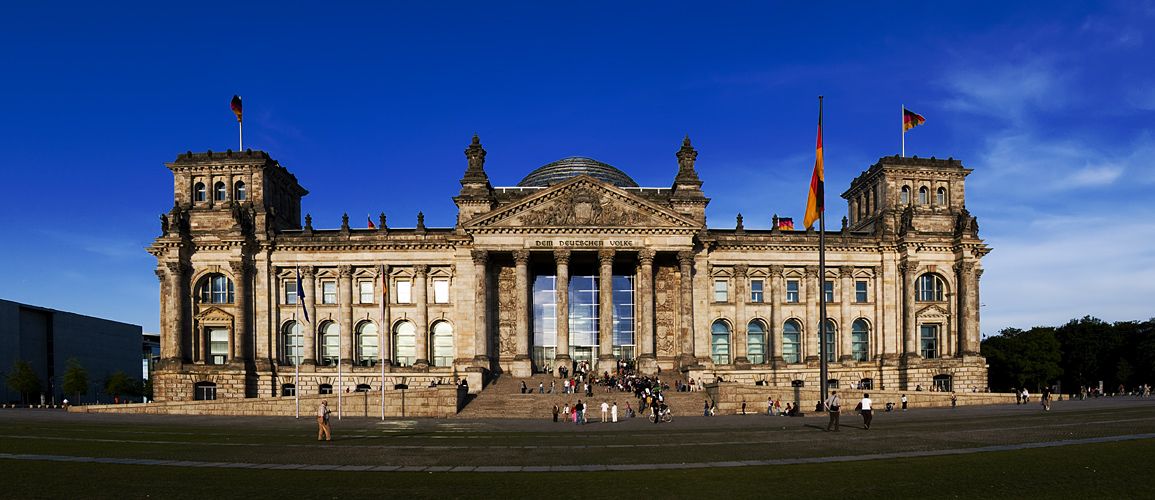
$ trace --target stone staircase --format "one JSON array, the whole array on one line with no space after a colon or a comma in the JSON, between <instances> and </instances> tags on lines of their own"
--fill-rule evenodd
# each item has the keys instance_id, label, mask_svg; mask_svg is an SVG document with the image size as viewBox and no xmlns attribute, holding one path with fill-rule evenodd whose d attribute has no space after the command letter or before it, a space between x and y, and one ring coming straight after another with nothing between
<instances>
[{"instance_id":1,"label":"stone staircase","mask_svg":"<svg viewBox=\"0 0 1155 500\"><path fill-rule=\"evenodd\" d=\"M562 380L547 374L537 374L528 378L515 378L507 374L496 376L479 394L469 395L464 407L455 417L468 419L494 418L551 419L553 405L575 404L579 399L591 407L590 419L600 418L600 405L602 401L619 404L619 419L623 415L627 404L637 412L638 402L631 393L615 391L607 392L604 387L594 386L592 399L582 394L563 394ZM711 397L705 392L688 392L676 393L672 389L665 393L665 400L675 417L701 415L704 401ZM520 393L520 384L524 380L529 390L525 394ZM549 394L550 381L555 382L556 394ZM545 394L537 393L540 384L544 386Z\"/></svg>"}]
</instances>

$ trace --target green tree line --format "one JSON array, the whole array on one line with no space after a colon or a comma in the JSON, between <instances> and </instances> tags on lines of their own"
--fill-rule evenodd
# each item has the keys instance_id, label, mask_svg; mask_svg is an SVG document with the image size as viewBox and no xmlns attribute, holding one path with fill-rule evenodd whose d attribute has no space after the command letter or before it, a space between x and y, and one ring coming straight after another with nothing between
<instances>
[{"instance_id":1,"label":"green tree line","mask_svg":"<svg viewBox=\"0 0 1155 500\"><path fill-rule=\"evenodd\" d=\"M1034 391L1061 381L1063 393L1076 393L1081 386L1097 387L1102 380L1106 392L1115 392L1121 384L1128 391L1137 386L1155 382L1155 318L1143 322L1135 321L1108 323L1089 315L1080 319L1074 319L1059 327L1035 327L1028 330L1008 328L982 341L981 349L989 364L988 377L991 390L1002 391L1025 387Z\"/></svg>"},{"instance_id":2,"label":"green tree line","mask_svg":"<svg viewBox=\"0 0 1155 500\"><path fill-rule=\"evenodd\" d=\"M9 389L21 393L21 403L26 404L39 404L39 395L45 388L29 361L15 359L4 382ZM139 380L126 374L124 371L119 370L98 380L101 388L101 393L113 397L127 398L152 397L152 380ZM81 395L87 395L91 377L89 373L76 358L70 358L67 363L60 389L65 397L74 397L73 402L78 404Z\"/></svg>"}]
</instances>

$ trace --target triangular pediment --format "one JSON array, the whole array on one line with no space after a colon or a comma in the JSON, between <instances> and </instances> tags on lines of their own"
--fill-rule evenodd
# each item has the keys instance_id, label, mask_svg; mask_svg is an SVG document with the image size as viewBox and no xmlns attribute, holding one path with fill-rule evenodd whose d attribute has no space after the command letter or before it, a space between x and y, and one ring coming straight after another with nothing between
<instances>
[{"instance_id":1,"label":"triangular pediment","mask_svg":"<svg viewBox=\"0 0 1155 500\"><path fill-rule=\"evenodd\" d=\"M700 224L667 208L660 206L617 187L585 175L574 178L495 211L481 215L465 223L466 228L630 228L678 229L697 230L701 228Z\"/></svg>"},{"instance_id":2,"label":"triangular pediment","mask_svg":"<svg viewBox=\"0 0 1155 500\"><path fill-rule=\"evenodd\" d=\"M919 318L927 318L940 317L944 318L949 316L949 312L940 306L936 305L929 305L916 312L916 316Z\"/></svg>"},{"instance_id":3,"label":"triangular pediment","mask_svg":"<svg viewBox=\"0 0 1155 500\"><path fill-rule=\"evenodd\" d=\"M201 312L196 315L196 319L200 322L232 322L234 316L231 314L215 306L214 307L210 307Z\"/></svg>"}]
</instances>

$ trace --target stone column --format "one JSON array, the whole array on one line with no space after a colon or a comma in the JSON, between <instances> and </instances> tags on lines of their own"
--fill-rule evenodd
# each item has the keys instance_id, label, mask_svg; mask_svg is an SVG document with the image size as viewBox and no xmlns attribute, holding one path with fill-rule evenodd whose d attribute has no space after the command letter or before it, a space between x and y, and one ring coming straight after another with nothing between
<instances>
[{"instance_id":1,"label":"stone column","mask_svg":"<svg viewBox=\"0 0 1155 500\"><path fill-rule=\"evenodd\" d=\"M243 364L249 357L248 312L248 268L243 261L229 261L229 266L234 278L234 323L230 340L231 351L230 356L230 364Z\"/></svg>"},{"instance_id":2,"label":"stone column","mask_svg":"<svg viewBox=\"0 0 1155 500\"><path fill-rule=\"evenodd\" d=\"M899 271L902 279L903 307L903 328L904 347L903 358L907 360L920 358L919 341L915 318L915 283L918 266L918 261L908 260L900 265Z\"/></svg>"},{"instance_id":3,"label":"stone column","mask_svg":"<svg viewBox=\"0 0 1155 500\"><path fill-rule=\"evenodd\" d=\"M382 265L378 267L378 273L380 277L380 285L382 288L380 296L381 304L381 319L378 338L379 346L378 356L381 363L392 363L393 359L392 345L391 310L391 283L389 279L390 266L386 265Z\"/></svg>"},{"instance_id":4,"label":"stone column","mask_svg":"<svg viewBox=\"0 0 1155 500\"><path fill-rule=\"evenodd\" d=\"M731 363L744 368L749 368L747 334L748 323L746 311L746 305L748 298L746 287L748 266L744 264L736 264L734 268L734 289L733 300L735 305L734 316L734 331L732 341L734 348L734 356Z\"/></svg>"},{"instance_id":5,"label":"stone column","mask_svg":"<svg viewBox=\"0 0 1155 500\"><path fill-rule=\"evenodd\" d=\"M474 342L475 349L474 366L486 369L490 369L490 359L488 355L488 313L489 307L487 302L488 278L487 265L489 255L486 250L472 250L471 255L474 265L475 279L474 320L475 335Z\"/></svg>"},{"instance_id":6,"label":"stone column","mask_svg":"<svg viewBox=\"0 0 1155 500\"><path fill-rule=\"evenodd\" d=\"M184 347L186 340L186 333L184 329L184 280L184 266L179 262L165 262L165 278L167 289L167 317L169 321L166 326L168 330L167 341L161 356L179 364L185 361Z\"/></svg>"},{"instance_id":7,"label":"stone column","mask_svg":"<svg viewBox=\"0 0 1155 500\"><path fill-rule=\"evenodd\" d=\"M514 250L513 255L515 262L515 327L514 332L516 349L512 371L514 377L524 378L532 375L532 367L529 354L529 329L528 306L530 298L530 292L528 270L528 263L531 253L527 250Z\"/></svg>"},{"instance_id":8,"label":"stone column","mask_svg":"<svg viewBox=\"0 0 1155 500\"><path fill-rule=\"evenodd\" d=\"M692 278L692 265L694 261L694 254L690 251L680 251L677 255L680 268L681 306L680 328L681 332L681 351L678 362L683 366L695 364L694 353L693 297Z\"/></svg>"},{"instance_id":9,"label":"stone column","mask_svg":"<svg viewBox=\"0 0 1155 500\"><path fill-rule=\"evenodd\" d=\"M840 290L840 323L838 331L841 354L838 359L841 363L853 365L851 334L852 330L852 293L854 284L853 279L854 266L839 266Z\"/></svg>"},{"instance_id":10,"label":"stone column","mask_svg":"<svg viewBox=\"0 0 1155 500\"><path fill-rule=\"evenodd\" d=\"M656 253L650 249L641 249L638 254L640 265L640 275L637 282L637 297L635 301L639 306L637 310L636 332L639 349L638 368L645 375L655 375L658 371L655 350L653 262Z\"/></svg>"},{"instance_id":11,"label":"stone column","mask_svg":"<svg viewBox=\"0 0 1155 500\"><path fill-rule=\"evenodd\" d=\"M414 321L416 325L415 342L415 369L427 369L429 364L428 345L428 303L427 299L428 275L428 265L424 264L414 265L415 280L413 288L413 298L416 308Z\"/></svg>"},{"instance_id":12,"label":"stone column","mask_svg":"<svg viewBox=\"0 0 1155 500\"><path fill-rule=\"evenodd\" d=\"M823 325L819 325L820 318L818 313L819 299L818 294L823 293L822 274L818 266L806 266L805 271L805 280L803 284L805 288L806 312L806 325L804 335L804 361L809 362L818 362L820 358L819 342L823 334Z\"/></svg>"},{"instance_id":13,"label":"stone column","mask_svg":"<svg viewBox=\"0 0 1155 500\"><path fill-rule=\"evenodd\" d=\"M958 288L957 292L958 324L959 339L958 346L958 356L971 355L977 355L977 322L974 317L977 312L977 305L975 285L975 264L971 262L959 262L954 267L957 278Z\"/></svg>"},{"instance_id":14,"label":"stone column","mask_svg":"<svg viewBox=\"0 0 1155 500\"><path fill-rule=\"evenodd\" d=\"M597 252L600 265L599 282L599 331L598 340L599 350L597 374L600 376L603 372L616 373L616 364L612 349L613 343L613 267L615 252L609 249L604 249Z\"/></svg>"},{"instance_id":15,"label":"stone column","mask_svg":"<svg viewBox=\"0 0 1155 500\"><path fill-rule=\"evenodd\" d=\"M882 275L883 266L874 266L873 271L874 285L873 292L873 296L869 297L874 302L874 321L872 327L872 334L869 349L873 352L871 360L881 358L885 364L894 359L894 354L887 354L886 349L886 344L887 340L884 333L886 332L885 303L884 298L885 282Z\"/></svg>"},{"instance_id":16,"label":"stone column","mask_svg":"<svg viewBox=\"0 0 1155 500\"><path fill-rule=\"evenodd\" d=\"M785 319L782 315L781 305L784 289L784 265L770 265L771 310L770 340L772 347L771 361L775 368L782 368L786 366L783 356L783 347L782 328Z\"/></svg>"},{"instance_id":17,"label":"stone column","mask_svg":"<svg viewBox=\"0 0 1155 500\"><path fill-rule=\"evenodd\" d=\"M299 290L299 300L303 299L303 305L309 319L302 327L303 343L303 355L302 366L316 366L316 294L316 281L315 268L311 266L301 266L302 286L306 290Z\"/></svg>"},{"instance_id":18,"label":"stone column","mask_svg":"<svg viewBox=\"0 0 1155 500\"><path fill-rule=\"evenodd\" d=\"M354 364L353 354L354 350L354 335L352 331L352 319L353 315L352 304L352 267L348 265L338 265L338 281L337 285L338 291L339 317L340 353L341 362L346 365Z\"/></svg>"},{"instance_id":19,"label":"stone column","mask_svg":"<svg viewBox=\"0 0 1155 500\"><path fill-rule=\"evenodd\" d=\"M572 360L569 350L570 339L569 330L569 299L568 295L569 281L569 274L568 265L571 255L570 250L555 250L554 255L556 266L556 292L557 342L554 366L555 373L563 366L572 372Z\"/></svg>"}]
</instances>

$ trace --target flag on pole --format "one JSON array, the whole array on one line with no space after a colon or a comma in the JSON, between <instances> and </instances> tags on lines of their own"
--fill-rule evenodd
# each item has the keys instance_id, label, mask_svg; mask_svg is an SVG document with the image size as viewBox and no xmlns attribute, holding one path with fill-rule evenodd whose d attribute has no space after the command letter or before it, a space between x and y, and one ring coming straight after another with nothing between
<instances>
[{"instance_id":1,"label":"flag on pole","mask_svg":"<svg viewBox=\"0 0 1155 500\"><path fill-rule=\"evenodd\" d=\"M299 268L298 266L296 269L296 277L297 299L298 303L303 305L304 298L302 280ZM303 307L302 310L304 317L305 321L309 323L309 318L308 314L307 307Z\"/></svg>"},{"instance_id":2,"label":"flag on pole","mask_svg":"<svg viewBox=\"0 0 1155 500\"><path fill-rule=\"evenodd\" d=\"M238 95L234 95L231 101L231 108L237 117L239 123L242 121L242 104L241 99Z\"/></svg>"},{"instance_id":3,"label":"flag on pole","mask_svg":"<svg viewBox=\"0 0 1155 500\"><path fill-rule=\"evenodd\" d=\"M371 229L376 229L376 227L371 218L368 214L367 216L368 228Z\"/></svg>"},{"instance_id":4,"label":"flag on pole","mask_svg":"<svg viewBox=\"0 0 1155 500\"><path fill-rule=\"evenodd\" d=\"M808 228L820 218L820 212L824 211L824 185L823 162L822 125L822 112L820 107L820 112L816 150L816 161L812 177L804 220L804 226Z\"/></svg>"},{"instance_id":5,"label":"flag on pole","mask_svg":"<svg viewBox=\"0 0 1155 500\"><path fill-rule=\"evenodd\" d=\"M794 230L794 226L792 218L779 218L779 229L784 230Z\"/></svg>"},{"instance_id":6,"label":"flag on pole","mask_svg":"<svg viewBox=\"0 0 1155 500\"><path fill-rule=\"evenodd\" d=\"M904 132L916 126L922 125L925 121L924 117L907 109L903 108L903 130Z\"/></svg>"}]
</instances>

